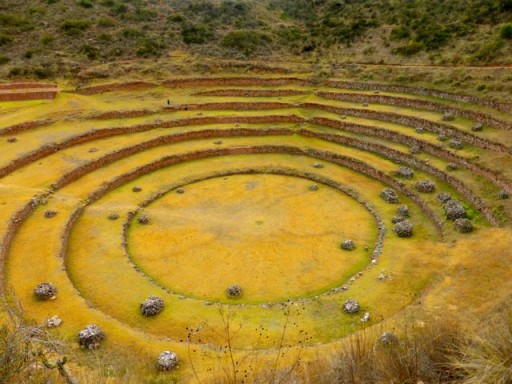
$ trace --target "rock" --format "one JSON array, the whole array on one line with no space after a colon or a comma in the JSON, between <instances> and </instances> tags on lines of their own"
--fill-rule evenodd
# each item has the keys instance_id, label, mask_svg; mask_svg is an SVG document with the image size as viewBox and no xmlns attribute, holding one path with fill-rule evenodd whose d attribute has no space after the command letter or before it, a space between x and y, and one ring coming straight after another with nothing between
<instances>
[{"instance_id":1,"label":"rock","mask_svg":"<svg viewBox=\"0 0 512 384\"><path fill-rule=\"evenodd\" d=\"M397 209L397 214L404 217L408 217L410 216L409 207L406 205L400 205Z\"/></svg>"},{"instance_id":2,"label":"rock","mask_svg":"<svg viewBox=\"0 0 512 384\"><path fill-rule=\"evenodd\" d=\"M91 324L79 332L78 336L78 340L81 348L90 349L96 349L99 347L100 343L105 338L105 334L96 324Z\"/></svg>"},{"instance_id":3,"label":"rock","mask_svg":"<svg viewBox=\"0 0 512 384\"><path fill-rule=\"evenodd\" d=\"M140 308L142 315L146 316L147 317L151 317L156 315L163 311L164 307L164 303L163 299L157 296L149 296L145 301L140 304Z\"/></svg>"},{"instance_id":4,"label":"rock","mask_svg":"<svg viewBox=\"0 0 512 384\"><path fill-rule=\"evenodd\" d=\"M142 191L142 188L138 186L134 186L132 189L132 191L137 193Z\"/></svg>"},{"instance_id":5,"label":"rock","mask_svg":"<svg viewBox=\"0 0 512 384\"><path fill-rule=\"evenodd\" d=\"M378 280L381 281L385 281L389 278L388 277L385 273L380 273L378 277Z\"/></svg>"},{"instance_id":6,"label":"rock","mask_svg":"<svg viewBox=\"0 0 512 384\"><path fill-rule=\"evenodd\" d=\"M440 132L442 133L439 133L438 138L439 141L443 142L447 140L448 140L448 138L444 132Z\"/></svg>"},{"instance_id":7,"label":"rock","mask_svg":"<svg viewBox=\"0 0 512 384\"><path fill-rule=\"evenodd\" d=\"M177 367L179 361L177 356L176 353L169 351L165 351L161 353L160 354L157 361L157 369L161 371L169 371L176 367Z\"/></svg>"},{"instance_id":8,"label":"rock","mask_svg":"<svg viewBox=\"0 0 512 384\"><path fill-rule=\"evenodd\" d=\"M214 141L215 146L216 145L220 145L223 144L223 141L221 140L218 140Z\"/></svg>"},{"instance_id":9,"label":"rock","mask_svg":"<svg viewBox=\"0 0 512 384\"><path fill-rule=\"evenodd\" d=\"M141 215L140 215L138 219L138 223L144 225L149 224L150 221L147 215L143 214Z\"/></svg>"},{"instance_id":10,"label":"rock","mask_svg":"<svg viewBox=\"0 0 512 384\"><path fill-rule=\"evenodd\" d=\"M16 143L18 141L17 138L13 137L9 138L7 140L8 143Z\"/></svg>"},{"instance_id":11,"label":"rock","mask_svg":"<svg viewBox=\"0 0 512 384\"><path fill-rule=\"evenodd\" d=\"M418 192L425 193L431 193L435 191L436 187L434 182L424 179L426 180L421 180L416 183L415 187Z\"/></svg>"},{"instance_id":12,"label":"rock","mask_svg":"<svg viewBox=\"0 0 512 384\"><path fill-rule=\"evenodd\" d=\"M460 139L456 138L452 138L449 142L449 147L456 149L462 149L464 144L463 143Z\"/></svg>"},{"instance_id":13,"label":"rock","mask_svg":"<svg viewBox=\"0 0 512 384\"><path fill-rule=\"evenodd\" d=\"M318 185L312 184L314 185L309 186L309 190L312 191L318 191L319 189Z\"/></svg>"},{"instance_id":14,"label":"rock","mask_svg":"<svg viewBox=\"0 0 512 384\"><path fill-rule=\"evenodd\" d=\"M356 247L356 245L354 241L352 240L344 240L341 245L341 249L351 251L355 249Z\"/></svg>"},{"instance_id":15,"label":"rock","mask_svg":"<svg viewBox=\"0 0 512 384\"><path fill-rule=\"evenodd\" d=\"M230 298L239 298L242 296L243 292L242 288L238 285L231 285L233 286L229 286L226 290L226 293L229 299Z\"/></svg>"},{"instance_id":16,"label":"rock","mask_svg":"<svg viewBox=\"0 0 512 384\"><path fill-rule=\"evenodd\" d=\"M313 167L319 169L324 168L324 165L320 163L316 162L318 163L315 163L314 162Z\"/></svg>"},{"instance_id":17,"label":"rock","mask_svg":"<svg viewBox=\"0 0 512 384\"><path fill-rule=\"evenodd\" d=\"M57 290L55 286L51 283L49 282L45 282L36 286L34 290L34 294L38 300L52 300L56 299Z\"/></svg>"},{"instance_id":18,"label":"rock","mask_svg":"<svg viewBox=\"0 0 512 384\"><path fill-rule=\"evenodd\" d=\"M56 315L53 316L47 320L47 328L54 328L59 326L62 324L62 320Z\"/></svg>"},{"instance_id":19,"label":"rock","mask_svg":"<svg viewBox=\"0 0 512 384\"><path fill-rule=\"evenodd\" d=\"M379 338L379 342L384 346L391 346L398 345L399 341L397 337L392 333L388 332L384 332Z\"/></svg>"},{"instance_id":20,"label":"rock","mask_svg":"<svg viewBox=\"0 0 512 384\"><path fill-rule=\"evenodd\" d=\"M455 228L458 232L463 233L470 233L472 232L474 228L471 221L469 219L465 218L460 218L455 220Z\"/></svg>"},{"instance_id":21,"label":"rock","mask_svg":"<svg viewBox=\"0 0 512 384\"><path fill-rule=\"evenodd\" d=\"M393 217L391 221L394 224L396 224L402 221L406 220L406 217L405 217L401 215L397 215Z\"/></svg>"},{"instance_id":22,"label":"rock","mask_svg":"<svg viewBox=\"0 0 512 384\"><path fill-rule=\"evenodd\" d=\"M398 196L396 192L394 190L387 188L388 189L384 189L380 194L380 197L386 202L388 203L395 204L399 202Z\"/></svg>"},{"instance_id":23,"label":"rock","mask_svg":"<svg viewBox=\"0 0 512 384\"><path fill-rule=\"evenodd\" d=\"M350 299L345 302L343 306L343 310L345 313L352 314L358 313L360 311L360 307L359 303L355 300Z\"/></svg>"},{"instance_id":24,"label":"rock","mask_svg":"<svg viewBox=\"0 0 512 384\"><path fill-rule=\"evenodd\" d=\"M55 217L58 213L58 212L51 210L47 210L46 212L45 210L44 217L47 218L51 218Z\"/></svg>"},{"instance_id":25,"label":"rock","mask_svg":"<svg viewBox=\"0 0 512 384\"><path fill-rule=\"evenodd\" d=\"M88 152L90 153L94 153L98 151L97 148L90 148Z\"/></svg>"},{"instance_id":26,"label":"rock","mask_svg":"<svg viewBox=\"0 0 512 384\"><path fill-rule=\"evenodd\" d=\"M477 122L473 125L472 130L472 131L477 132L481 132L483 130L484 126L482 123L478 122Z\"/></svg>"},{"instance_id":27,"label":"rock","mask_svg":"<svg viewBox=\"0 0 512 384\"><path fill-rule=\"evenodd\" d=\"M360 320L362 322L368 322L370 319L370 313L368 312L366 312Z\"/></svg>"},{"instance_id":28,"label":"rock","mask_svg":"<svg viewBox=\"0 0 512 384\"><path fill-rule=\"evenodd\" d=\"M411 146L410 153L413 154L419 154L421 151L421 147L419 146L413 146L412 148Z\"/></svg>"},{"instance_id":29,"label":"rock","mask_svg":"<svg viewBox=\"0 0 512 384\"><path fill-rule=\"evenodd\" d=\"M182 188L178 188L177 190L176 188L176 193L179 194L184 194L185 192L186 191Z\"/></svg>"},{"instance_id":30,"label":"rock","mask_svg":"<svg viewBox=\"0 0 512 384\"><path fill-rule=\"evenodd\" d=\"M400 222L399 222L393 227L393 231L398 235L396 236L403 238L407 238L412 237L413 233L413 224L408 220L404 220Z\"/></svg>"},{"instance_id":31,"label":"rock","mask_svg":"<svg viewBox=\"0 0 512 384\"><path fill-rule=\"evenodd\" d=\"M456 200L450 200L446 202L445 206L444 206L447 217L450 220L455 220L461 218L465 218L466 216L466 212L464 207L461 202L460 202Z\"/></svg>"},{"instance_id":32,"label":"rock","mask_svg":"<svg viewBox=\"0 0 512 384\"><path fill-rule=\"evenodd\" d=\"M425 132L424 128L420 127L416 127L418 128L415 128L415 132L421 134L423 134Z\"/></svg>"},{"instance_id":33,"label":"rock","mask_svg":"<svg viewBox=\"0 0 512 384\"><path fill-rule=\"evenodd\" d=\"M498 198L504 200L509 198L509 196L508 192L507 192L503 190L498 193Z\"/></svg>"},{"instance_id":34,"label":"rock","mask_svg":"<svg viewBox=\"0 0 512 384\"><path fill-rule=\"evenodd\" d=\"M442 120L445 121L451 121L455 120L455 116L451 113L449 112L445 112L442 117Z\"/></svg>"},{"instance_id":35,"label":"rock","mask_svg":"<svg viewBox=\"0 0 512 384\"><path fill-rule=\"evenodd\" d=\"M453 163L448 163L446 167L447 170L450 171L455 171L459 169L459 166L457 164Z\"/></svg>"},{"instance_id":36,"label":"rock","mask_svg":"<svg viewBox=\"0 0 512 384\"><path fill-rule=\"evenodd\" d=\"M442 192L437 195L437 197L438 201L443 204L450 200L451 200L451 194L446 192Z\"/></svg>"},{"instance_id":37,"label":"rock","mask_svg":"<svg viewBox=\"0 0 512 384\"><path fill-rule=\"evenodd\" d=\"M362 105L363 107L367 107L370 105L367 103L363 103Z\"/></svg>"},{"instance_id":38,"label":"rock","mask_svg":"<svg viewBox=\"0 0 512 384\"><path fill-rule=\"evenodd\" d=\"M395 172L395 176L403 178L410 179L414 177L414 170L408 167L402 166Z\"/></svg>"},{"instance_id":39,"label":"rock","mask_svg":"<svg viewBox=\"0 0 512 384\"><path fill-rule=\"evenodd\" d=\"M108 215L108 219L114 221L118 219L119 217L120 216L116 213L112 213Z\"/></svg>"}]
</instances>

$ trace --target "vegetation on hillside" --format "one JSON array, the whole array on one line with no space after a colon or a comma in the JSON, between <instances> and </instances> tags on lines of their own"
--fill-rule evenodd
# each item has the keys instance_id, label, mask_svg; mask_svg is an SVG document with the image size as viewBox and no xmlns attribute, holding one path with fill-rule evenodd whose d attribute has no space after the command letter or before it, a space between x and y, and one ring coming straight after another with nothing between
<instances>
[{"instance_id":1,"label":"vegetation on hillside","mask_svg":"<svg viewBox=\"0 0 512 384\"><path fill-rule=\"evenodd\" d=\"M438 0L432 1L364 0L360 1L344 0L193 0L7 0L0 3L0 69L12 76L32 76L41 78L73 74L83 66L129 59L165 57L178 50L216 57L250 58L260 56L301 56L307 59L339 54L346 61L385 63L413 62L417 61L444 64L468 64L509 63L512 51L511 32L512 0Z\"/></svg>"}]
</instances>

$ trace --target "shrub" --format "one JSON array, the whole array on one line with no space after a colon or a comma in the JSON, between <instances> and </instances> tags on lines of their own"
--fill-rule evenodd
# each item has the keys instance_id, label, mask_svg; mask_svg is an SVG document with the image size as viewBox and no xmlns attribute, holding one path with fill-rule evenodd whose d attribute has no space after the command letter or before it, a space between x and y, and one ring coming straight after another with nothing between
<instances>
[{"instance_id":1,"label":"shrub","mask_svg":"<svg viewBox=\"0 0 512 384\"><path fill-rule=\"evenodd\" d=\"M56 38L52 35L46 34L48 35L43 35L40 40L40 41L43 46L47 46L51 44L55 39Z\"/></svg>"},{"instance_id":2,"label":"shrub","mask_svg":"<svg viewBox=\"0 0 512 384\"><path fill-rule=\"evenodd\" d=\"M223 47L227 48L234 49L241 52L247 56L251 55L260 47L266 44L272 40L269 35L249 30L239 30L237 31L229 32L223 37L220 43Z\"/></svg>"},{"instance_id":3,"label":"shrub","mask_svg":"<svg viewBox=\"0 0 512 384\"><path fill-rule=\"evenodd\" d=\"M9 62L10 61L9 57L5 56L7 55L1 55L0 53L0 65L3 65Z\"/></svg>"},{"instance_id":4,"label":"shrub","mask_svg":"<svg viewBox=\"0 0 512 384\"><path fill-rule=\"evenodd\" d=\"M502 39L508 39L508 40L512 39L512 22L510 23L502 24L499 30L499 34Z\"/></svg>"},{"instance_id":5,"label":"shrub","mask_svg":"<svg viewBox=\"0 0 512 384\"><path fill-rule=\"evenodd\" d=\"M9 35L4 33L0 33L0 46L4 45L11 42L12 41L12 37Z\"/></svg>"},{"instance_id":6,"label":"shrub","mask_svg":"<svg viewBox=\"0 0 512 384\"><path fill-rule=\"evenodd\" d=\"M86 30L90 27L91 23L89 20L83 19L79 19L75 20L66 20L60 23L59 27L62 31L68 35L73 36L79 35L81 32Z\"/></svg>"},{"instance_id":7,"label":"shrub","mask_svg":"<svg viewBox=\"0 0 512 384\"><path fill-rule=\"evenodd\" d=\"M78 5L84 8L86 8L88 9L93 7L93 2L92 4L91 0L79 0L78 3Z\"/></svg>"},{"instance_id":8,"label":"shrub","mask_svg":"<svg viewBox=\"0 0 512 384\"><path fill-rule=\"evenodd\" d=\"M204 44L207 40L211 38L213 34L210 30L207 25L185 25L182 30L182 38L184 43L189 44Z\"/></svg>"},{"instance_id":9,"label":"shrub","mask_svg":"<svg viewBox=\"0 0 512 384\"><path fill-rule=\"evenodd\" d=\"M395 54L397 54L405 56L411 56L419 52L425 48L424 44L414 41L410 41L408 44L399 46L392 51Z\"/></svg>"},{"instance_id":10,"label":"shrub","mask_svg":"<svg viewBox=\"0 0 512 384\"><path fill-rule=\"evenodd\" d=\"M166 46L162 43L149 38L141 40L138 47L136 52L137 56L142 57L161 56L162 51Z\"/></svg>"},{"instance_id":11,"label":"shrub","mask_svg":"<svg viewBox=\"0 0 512 384\"><path fill-rule=\"evenodd\" d=\"M98 58L100 53L98 48L90 45L89 44L85 44L80 47L80 53L84 54L89 60L94 60Z\"/></svg>"},{"instance_id":12,"label":"shrub","mask_svg":"<svg viewBox=\"0 0 512 384\"><path fill-rule=\"evenodd\" d=\"M109 28L115 26L115 21L113 18L105 16L103 16L99 18L97 22L98 27L105 28Z\"/></svg>"},{"instance_id":13,"label":"shrub","mask_svg":"<svg viewBox=\"0 0 512 384\"><path fill-rule=\"evenodd\" d=\"M129 39L135 39L144 36L144 33L138 29L130 28L126 28L121 31L121 34L124 38Z\"/></svg>"}]
</instances>

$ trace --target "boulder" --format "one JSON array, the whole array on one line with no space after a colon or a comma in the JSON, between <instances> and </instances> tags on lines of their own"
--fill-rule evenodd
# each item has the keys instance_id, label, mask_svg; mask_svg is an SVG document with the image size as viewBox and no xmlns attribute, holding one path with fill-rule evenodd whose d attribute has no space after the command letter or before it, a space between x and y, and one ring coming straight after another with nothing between
<instances>
[{"instance_id":1,"label":"boulder","mask_svg":"<svg viewBox=\"0 0 512 384\"><path fill-rule=\"evenodd\" d=\"M47 210L46 212L45 210L44 217L47 218L52 218L56 216L57 214L57 212L52 210Z\"/></svg>"},{"instance_id":2,"label":"boulder","mask_svg":"<svg viewBox=\"0 0 512 384\"><path fill-rule=\"evenodd\" d=\"M393 346L398 344L399 342L398 338L393 333L389 332L384 332L379 338L379 342L384 346Z\"/></svg>"},{"instance_id":3,"label":"boulder","mask_svg":"<svg viewBox=\"0 0 512 384\"><path fill-rule=\"evenodd\" d=\"M164 303L163 299L157 296L149 296L145 301L140 304L140 308L142 315L146 316L147 317L151 317L156 315L163 311L164 307Z\"/></svg>"},{"instance_id":4,"label":"boulder","mask_svg":"<svg viewBox=\"0 0 512 384\"><path fill-rule=\"evenodd\" d=\"M231 285L233 286L229 286L226 290L226 293L229 299L230 298L239 298L242 296L243 292L242 288L238 285Z\"/></svg>"},{"instance_id":5,"label":"boulder","mask_svg":"<svg viewBox=\"0 0 512 384\"><path fill-rule=\"evenodd\" d=\"M404 220L395 224L394 228L393 226L393 230L397 235L398 237L405 238L412 237L413 233L413 224L408 220Z\"/></svg>"},{"instance_id":6,"label":"boulder","mask_svg":"<svg viewBox=\"0 0 512 384\"><path fill-rule=\"evenodd\" d=\"M447 171L455 171L459 169L459 166L457 164L453 163L448 163L446 167Z\"/></svg>"},{"instance_id":7,"label":"boulder","mask_svg":"<svg viewBox=\"0 0 512 384\"><path fill-rule=\"evenodd\" d=\"M144 225L149 224L150 221L147 215L143 214L141 215L140 215L138 219L138 223Z\"/></svg>"},{"instance_id":8,"label":"boulder","mask_svg":"<svg viewBox=\"0 0 512 384\"><path fill-rule=\"evenodd\" d=\"M55 286L51 283L49 282L45 282L36 286L34 290L34 294L38 300L53 300L56 298L57 290Z\"/></svg>"},{"instance_id":9,"label":"boulder","mask_svg":"<svg viewBox=\"0 0 512 384\"><path fill-rule=\"evenodd\" d=\"M449 147L456 149L462 149L464 144L463 143L460 139L456 138L452 138L449 142Z\"/></svg>"},{"instance_id":10,"label":"boulder","mask_svg":"<svg viewBox=\"0 0 512 384\"><path fill-rule=\"evenodd\" d=\"M103 332L101 328L94 324L91 324L79 332L78 336L78 340L81 348L88 349L97 349L99 346L101 341L103 341L105 337L105 333Z\"/></svg>"},{"instance_id":11,"label":"boulder","mask_svg":"<svg viewBox=\"0 0 512 384\"><path fill-rule=\"evenodd\" d=\"M53 316L47 320L47 328L54 328L59 326L62 324L62 320L56 315Z\"/></svg>"},{"instance_id":12,"label":"boulder","mask_svg":"<svg viewBox=\"0 0 512 384\"><path fill-rule=\"evenodd\" d=\"M386 202L388 203L395 204L399 202L398 196L396 192L394 190L387 188L388 189L384 189L380 194L380 197Z\"/></svg>"},{"instance_id":13,"label":"boulder","mask_svg":"<svg viewBox=\"0 0 512 384\"><path fill-rule=\"evenodd\" d=\"M446 192L442 192L437 195L437 197L438 201L443 204L451 200L451 194Z\"/></svg>"},{"instance_id":14,"label":"boulder","mask_svg":"<svg viewBox=\"0 0 512 384\"><path fill-rule=\"evenodd\" d=\"M419 146L414 146L410 148L410 153L413 154L419 154L421 151L421 147Z\"/></svg>"},{"instance_id":15,"label":"boulder","mask_svg":"<svg viewBox=\"0 0 512 384\"><path fill-rule=\"evenodd\" d=\"M341 248L344 250L352 251L353 250L356 248L356 245L354 241L352 240L344 240L341 245Z\"/></svg>"},{"instance_id":16,"label":"boulder","mask_svg":"<svg viewBox=\"0 0 512 384\"><path fill-rule=\"evenodd\" d=\"M472 232L474 228L472 223L469 219L465 218L460 218L455 220L454 225L455 223L455 228L458 232L463 233L470 233Z\"/></svg>"},{"instance_id":17,"label":"boulder","mask_svg":"<svg viewBox=\"0 0 512 384\"><path fill-rule=\"evenodd\" d=\"M346 313L350 314L354 314L360 311L360 307L359 303L355 300L350 299L345 302L343 306L343 311Z\"/></svg>"},{"instance_id":18,"label":"boulder","mask_svg":"<svg viewBox=\"0 0 512 384\"><path fill-rule=\"evenodd\" d=\"M414 177L414 170L410 168L405 166L401 166L395 173L395 176L407 179L410 179Z\"/></svg>"},{"instance_id":19,"label":"boulder","mask_svg":"<svg viewBox=\"0 0 512 384\"><path fill-rule=\"evenodd\" d=\"M446 214L447 218L450 220L455 220L461 218L465 218L466 216L466 212L464 207L460 201L454 200L451 200L447 201L444 207Z\"/></svg>"},{"instance_id":20,"label":"boulder","mask_svg":"<svg viewBox=\"0 0 512 384\"><path fill-rule=\"evenodd\" d=\"M119 217L120 216L116 213L112 213L108 215L108 219L112 221L114 221L118 219Z\"/></svg>"},{"instance_id":21,"label":"boulder","mask_svg":"<svg viewBox=\"0 0 512 384\"><path fill-rule=\"evenodd\" d=\"M415 187L418 192L425 193L431 193L435 191L436 187L434 182L424 179L426 180L421 180L416 183Z\"/></svg>"},{"instance_id":22,"label":"boulder","mask_svg":"<svg viewBox=\"0 0 512 384\"><path fill-rule=\"evenodd\" d=\"M137 193L142 191L142 188L138 186L134 186L132 189L132 191Z\"/></svg>"},{"instance_id":23,"label":"boulder","mask_svg":"<svg viewBox=\"0 0 512 384\"><path fill-rule=\"evenodd\" d=\"M397 214L404 217L409 217L410 215L409 208L408 206L404 204L405 205L400 205L397 209Z\"/></svg>"},{"instance_id":24,"label":"boulder","mask_svg":"<svg viewBox=\"0 0 512 384\"><path fill-rule=\"evenodd\" d=\"M319 189L318 185L314 184L312 185L310 185L309 188L310 191L318 191Z\"/></svg>"},{"instance_id":25,"label":"boulder","mask_svg":"<svg viewBox=\"0 0 512 384\"><path fill-rule=\"evenodd\" d=\"M498 197L499 199L503 199L504 200L509 198L510 197L508 192L507 192L503 190L498 193Z\"/></svg>"},{"instance_id":26,"label":"boulder","mask_svg":"<svg viewBox=\"0 0 512 384\"><path fill-rule=\"evenodd\" d=\"M445 112L442 117L442 120L445 121L451 121L455 120L455 116L450 112Z\"/></svg>"},{"instance_id":27,"label":"boulder","mask_svg":"<svg viewBox=\"0 0 512 384\"><path fill-rule=\"evenodd\" d=\"M161 353L160 354L157 361L157 369L160 371L169 371L176 367L177 367L179 361L176 353L169 351L165 351Z\"/></svg>"},{"instance_id":28,"label":"boulder","mask_svg":"<svg viewBox=\"0 0 512 384\"><path fill-rule=\"evenodd\" d=\"M481 132L483 130L484 126L482 123L478 122L477 122L473 125L472 130L472 131L477 132Z\"/></svg>"}]
</instances>

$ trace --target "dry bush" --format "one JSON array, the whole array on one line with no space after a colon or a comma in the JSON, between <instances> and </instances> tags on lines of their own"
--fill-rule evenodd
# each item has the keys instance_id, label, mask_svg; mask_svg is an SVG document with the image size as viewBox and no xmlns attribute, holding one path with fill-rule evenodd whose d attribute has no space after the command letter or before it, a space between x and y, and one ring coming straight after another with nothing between
<instances>
[{"instance_id":1,"label":"dry bush","mask_svg":"<svg viewBox=\"0 0 512 384\"><path fill-rule=\"evenodd\" d=\"M480 324L475 324L472 330L467 332L459 342L457 355L451 361L452 365L462 371L465 378L464 382L469 384L478 383L512 383L512 312L500 313Z\"/></svg>"}]
</instances>

